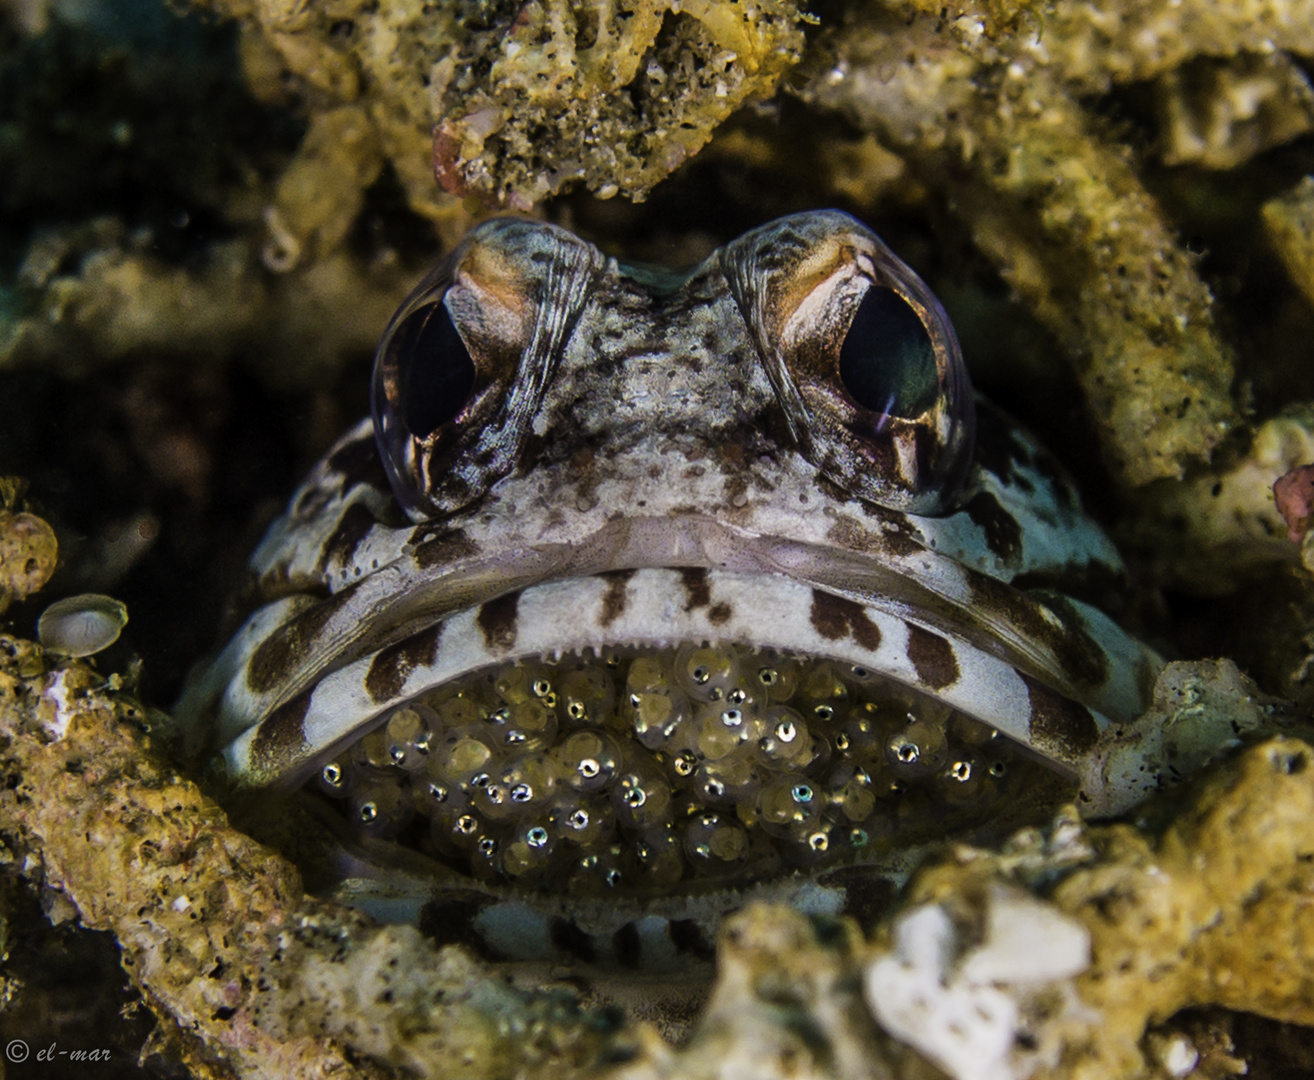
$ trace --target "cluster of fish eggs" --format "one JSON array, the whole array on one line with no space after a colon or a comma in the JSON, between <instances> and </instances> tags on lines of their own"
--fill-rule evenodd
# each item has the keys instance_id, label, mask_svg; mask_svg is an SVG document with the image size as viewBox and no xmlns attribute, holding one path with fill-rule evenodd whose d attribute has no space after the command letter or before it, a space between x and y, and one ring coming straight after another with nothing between
<instances>
[{"instance_id":1,"label":"cluster of fish eggs","mask_svg":"<svg viewBox=\"0 0 1314 1080\"><path fill-rule=\"evenodd\" d=\"M756 878L785 869L830 865L891 847L957 814L976 818L1018 786L1020 767L1033 768L988 726L854 666L727 646L688 645L666 650L615 650L595 659L521 663L474 675L398 707L375 729L322 766L312 785L339 802L352 828L363 835L398 838L482 880L587 896L617 889L666 888L702 879Z\"/></svg>"}]
</instances>

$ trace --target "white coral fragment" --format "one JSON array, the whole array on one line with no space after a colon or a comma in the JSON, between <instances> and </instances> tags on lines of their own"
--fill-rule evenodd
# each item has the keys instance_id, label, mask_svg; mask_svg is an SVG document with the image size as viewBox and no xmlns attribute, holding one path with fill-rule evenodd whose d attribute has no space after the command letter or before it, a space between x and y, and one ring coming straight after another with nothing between
<instances>
[{"instance_id":1,"label":"white coral fragment","mask_svg":"<svg viewBox=\"0 0 1314 1080\"><path fill-rule=\"evenodd\" d=\"M926 904L903 915L894 926L894 952L878 958L866 968L865 999L880 1025L896 1038L913 1046L956 1080L1024 1080L1041 1062L1046 1041L1028 1028L1027 1014L1037 995L1085 970L1090 964L1090 938L1086 927L1016 889L995 885L988 894L984 941L968 948L945 906ZM1076 1001L1070 992L1061 995L1065 1013Z\"/></svg>"}]
</instances>

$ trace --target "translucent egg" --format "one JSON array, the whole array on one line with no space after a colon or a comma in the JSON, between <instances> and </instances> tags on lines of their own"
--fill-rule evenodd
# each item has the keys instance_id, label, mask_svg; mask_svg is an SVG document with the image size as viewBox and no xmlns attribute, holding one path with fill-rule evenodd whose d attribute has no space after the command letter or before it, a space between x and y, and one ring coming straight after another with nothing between
<instances>
[{"instance_id":1,"label":"translucent egg","mask_svg":"<svg viewBox=\"0 0 1314 1080\"><path fill-rule=\"evenodd\" d=\"M492 833L483 833L476 838L469 853L471 875L479 881L495 881L501 876L502 868L501 854L503 841L500 836Z\"/></svg>"},{"instance_id":2,"label":"translucent egg","mask_svg":"<svg viewBox=\"0 0 1314 1080\"><path fill-rule=\"evenodd\" d=\"M648 692L670 690L675 684L669 661L660 655L637 656L629 665L626 677L626 693L631 695Z\"/></svg>"},{"instance_id":3,"label":"translucent egg","mask_svg":"<svg viewBox=\"0 0 1314 1080\"><path fill-rule=\"evenodd\" d=\"M566 891L573 896L602 896L622 888L626 881L623 853L621 845L613 845L601 850L582 854L571 863L568 873Z\"/></svg>"},{"instance_id":4,"label":"translucent egg","mask_svg":"<svg viewBox=\"0 0 1314 1080\"><path fill-rule=\"evenodd\" d=\"M531 819L518 824L502 842L500 850L500 868L502 873L513 882L525 885L532 884L542 879L553 866L557 843L549 824L545 821Z\"/></svg>"},{"instance_id":5,"label":"translucent egg","mask_svg":"<svg viewBox=\"0 0 1314 1080\"><path fill-rule=\"evenodd\" d=\"M394 836L409 824L414 812L409 786L399 777L354 779L347 800L348 817L357 830L369 836L380 837Z\"/></svg>"},{"instance_id":6,"label":"translucent egg","mask_svg":"<svg viewBox=\"0 0 1314 1080\"><path fill-rule=\"evenodd\" d=\"M830 742L813 732L810 739L810 756L800 763L798 770L810 776L822 776L829 765L833 756Z\"/></svg>"},{"instance_id":7,"label":"translucent egg","mask_svg":"<svg viewBox=\"0 0 1314 1080\"><path fill-rule=\"evenodd\" d=\"M800 674L800 666L797 662L780 657L757 658L757 665L749 684L755 686L758 699L769 704L780 704L790 701L798 689ZM750 658L749 665L754 662Z\"/></svg>"},{"instance_id":8,"label":"translucent egg","mask_svg":"<svg viewBox=\"0 0 1314 1080\"><path fill-rule=\"evenodd\" d=\"M453 696L431 705L437 718L437 725L435 735L441 730L445 736L455 734L460 735L478 727L486 716L486 711L470 696Z\"/></svg>"},{"instance_id":9,"label":"translucent egg","mask_svg":"<svg viewBox=\"0 0 1314 1080\"><path fill-rule=\"evenodd\" d=\"M806 868L823 865L834 860L843 841L843 833L834 823L823 820L813 820L795 825L782 837L781 854L786 864L798 868Z\"/></svg>"},{"instance_id":10,"label":"translucent egg","mask_svg":"<svg viewBox=\"0 0 1314 1080\"><path fill-rule=\"evenodd\" d=\"M956 806L968 806L988 801L995 793L996 781L991 777L987 766L983 760L973 755L960 753L952 756L947 766L936 776L932 791L946 803Z\"/></svg>"},{"instance_id":11,"label":"translucent egg","mask_svg":"<svg viewBox=\"0 0 1314 1080\"><path fill-rule=\"evenodd\" d=\"M848 703L851 695L848 687L840 676L836 666L828 661L811 666L804 672L796 696L798 700L792 703L807 715L810 710L815 711L816 705L828 705L833 711Z\"/></svg>"},{"instance_id":12,"label":"translucent egg","mask_svg":"<svg viewBox=\"0 0 1314 1080\"><path fill-rule=\"evenodd\" d=\"M756 742L761 729L761 722L755 710L723 701L706 703L699 708L693 720L693 730L696 734L693 748L703 758L713 760L722 758Z\"/></svg>"},{"instance_id":13,"label":"translucent egg","mask_svg":"<svg viewBox=\"0 0 1314 1080\"><path fill-rule=\"evenodd\" d=\"M632 764L628 763L612 789L611 798L619 827L636 832L642 832L669 819L672 788L650 762L636 762Z\"/></svg>"},{"instance_id":14,"label":"translucent egg","mask_svg":"<svg viewBox=\"0 0 1314 1080\"><path fill-rule=\"evenodd\" d=\"M694 775L694 790L701 802L706 805L730 805L755 799L761 785L761 778L751 761L740 757L729 757L703 763Z\"/></svg>"},{"instance_id":15,"label":"translucent egg","mask_svg":"<svg viewBox=\"0 0 1314 1080\"><path fill-rule=\"evenodd\" d=\"M686 644L677 650L674 665L674 674L680 688L694 701L721 701L740 684L740 664L737 650L730 647L705 647Z\"/></svg>"},{"instance_id":16,"label":"translucent egg","mask_svg":"<svg viewBox=\"0 0 1314 1080\"><path fill-rule=\"evenodd\" d=\"M519 704L534 700L543 700L553 693L553 671L543 664L526 663L503 669L495 678L493 686L495 692L501 700L509 704Z\"/></svg>"},{"instance_id":17,"label":"translucent egg","mask_svg":"<svg viewBox=\"0 0 1314 1080\"><path fill-rule=\"evenodd\" d=\"M431 753L425 765L425 773L433 778L447 781L459 787L469 787L477 775L484 774L495 755L493 746L487 736L482 733L479 738L469 735L460 736Z\"/></svg>"},{"instance_id":18,"label":"translucent egg","mask_svg":"<svg viewBox=\"0 0 1314 1080\"><path fill-rule=\"evenodd\" d=\"M388 756L392 765L407 771L419 769L425 764L439 727L435 712L422 704L410 704L394 710L389 716L383 729L386 740Z\"/></svg>"},{"instance_id":19,"label":"translucent egg","mask_svg":"<svg viewBox=\"0 0 1314 1080\"><path fill-rule=\"evenodd\" d=\"M438 814L454 815L463 812L469 805L469 793L459 785L443 777L436 776L426 769L412 776L411 791L413 803L418 814L431 819Z\"/></svg>"},{"instance_id":20,"label":"translucent egg","mask_svg":"<svg viewBox=\"0 0 1314 1080\"><path fill-rule=\"evenodd\" d=\"M814 783L802 774L795 773L776 777L763 785L758 800L759 818L763 827L780 835L790 835L797 829L819 820L824 810L825 799Z\"/></svg>"},{"instance_id":21,"label":"translucent egg","mask_svg":"<svg viewBox=\"0 0 1314 1080\"><path fill-rule=\"evenodd\" d=\"M551 753L565 783L582 792L593 792L606 790L612 785L621 766L622 757L619 746L614 738L604 732L588 730L573 733Z\"/></svg>"},{"instance_id":22,"label":"translucent egg","mask_svg":"<svg viewBox=\"0 0 1314 1080\"><path fill-rule=\"evenodd\" d=\"M943 727L933 721L914 719L909 714L911 722L891 736L886 743L887 758L894 772L901 777L911 779L931 775L945 765L948 755L948 741Z\"/></svg>"},{"instance_id":23,"label":"translucent egg","mask_svg":"<svg viewBox=\"0 0 1314 1080\"><path fill-rule=\"evenodd\" d=\"M663 886L675 884L686 875L686 863L682 840L668 822L664 827L647 831L636 840L634 846L637 883L646 886Z\"/></svg>"},{"instance_id":24,"label":"translucent egg","mask_svg":"<svg viewBox=\"0 0 1314 1080\"><path fill-rule=\"evenodd\" d=\"M556 792L558 771L555 764L548 755L540 752L533 752L516 757L505 765L497 776L499 780L507 789L511 803L518 808L521 816L547 807L552 801Z\"/></svg>"},{"instance_id":25,"label":"translucent egg","mask_svg":"<svg viewBox=\"0 0 1314 1080\"><path fill-rule=\"evenodd\" d=\"M848 821L857 823L865 821L872 816L877 804L877 797L871 776L866 770L851 764L844 764L831 771L827 785L830 803Z\"/></svg>"},{"instance_id":26,"label":"translucent egg","mask_svg":"<svg viewBox=\"0 0 1314 1080\"><path fill-rule=\"evenodd\" d=\"M865 762L883 753L887 733L877 723L873 717L859 712L839 725L830 741L835 750L837 759L855 762Z\"/></svg>"},{"instance_id":27,"label":"translucent egg","mask_svg":"<svg viewBox=\"0 0 1314 1080\"><path fill-rule=\"evenodd\" d=\"M430 835L433 843L440 853L454 857L469 858L481 838L497 835L493 825L469 806L453 804L439 807L430 819Z\"/></svg>"},{"instance_id":28,"label":"translucent egg","mask_svg":"<svg viewBox=\"0 0 1314 1080\"><path fill-rule=\"evenodd\" d=\"M698 872L715 872L741 863L747 858L749 851L748 835L744 827L732 818L710 811L699 815L684 824L682 841L686 856Z\"/></svg>"},{"instance_id":29,"label":"translucent egg","mask_svg":"<svg viewBox=\"0 0 1314 1080\"><path fill-rule=\"evenodd\" d=\"M346 798L348 794L348 773L350 766L348 762L342 760L334 759L321 767L315 778L315 788L331 798Z\"/></svg>"},{"instance_id":30,"label":"translucent egg","mask_svg":"<svg viewBox=\"0 0 1314 1080\"><path fill-rule=\"evenodd\" d=\"M377 769L391 768L394 764L386 733L379 728L363 736L351 749L350 754L353 763Z\"/></svg>"},{"instance_id":31,"label":"translucent egg","mask_svg":"<svg viewBox=\"0 0 1314 1080\"><path fill-rule=\"evenodd\" d=\"M649 750L659 750L669 745L681 726L690 717L690 708L687 696L673 686L654 690L632 692L629 697L629 717L634 738Z\"/></svg>"},{"instance_id":32,"label":"translucent egg","mask_svg":"<svg viewBox=\"0 0 1314 1080\"><path fill-rule=\"evenodd\" d=\"M756 743L755 756L760 763L772 769L799 769L810 763L813 756L811 733L807 723L798 711L784 705L773 705L764 710L761 724L762 732Z\"/></svg>"},{"instance_id":33,"label":"translucent egg","mask_svg":"<svg viewBox=\"0 0 1314 1080\"><path fill-rule=\"evenodd\" d=\"M616 826L615 812L609 800L601 796L586 796L569 788L559 789L548 813L550 825L555 835L565 842L581 847L590 848L614 837Z\"/></svg>"},{"instance_id":34,"label":"translucent egg","mask_svg":"<svg viewBox=\"0 0 1314 1080\"><path fill-rule=\"evenodd\" d=\"M676 784L687 781L696 773L700 766L700 759L697 753L687 748L682 748L663 755L661 759L669 778Z\"/></svg>"},{"instance_id":35,"label":"translucent egg","mask_svg":"<svg viewBox=\"0 0 1314 1080\"><path fill-rule=\"evenodd\" d=\"M505 706L489 714L486 722L503 748L514 750L543 748L550 746L556 737L558 726L555 710L544 701L532 698L521 702Z\"/></svg>"},{"instance_id":36,"label":"translucent egg","mask_svg":"<svg viewBox=\"0 0 1314 1080\"><path fill-rule=\"evenodd\" d=\"M573 726L605 724L615 709L616 691L614 675L604 667L589 666L567 672L558 681L558 707L566 723Z\"/></svg>"}]
</instances>

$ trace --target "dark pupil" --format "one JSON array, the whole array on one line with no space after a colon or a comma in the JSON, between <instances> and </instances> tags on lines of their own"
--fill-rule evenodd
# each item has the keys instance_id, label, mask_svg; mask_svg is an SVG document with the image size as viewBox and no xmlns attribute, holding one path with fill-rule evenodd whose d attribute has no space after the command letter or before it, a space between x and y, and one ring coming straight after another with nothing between
<instances>
[{"instance_id":1,"label":"dark pupil","mask_svg":"<svg viewBox=\"0 0 1314 1080\"><path fill-rule=\"evenodd\" d=\"M407 429L416 436L424 437L457 415L468 400L473 386L475 371L472 359L445 306L439 301L409 314L395 332L389 348L394 355L399 377L400 408Z\"/></svg>"},{"instance_id":2,"label":"dark pupil","mask_svg":"<svg viewBox=\"0 0 1314 1080\"><path fill-rule=\"evenodd\" d=\"M895 290L872 286L861 301L840 351L839 372L844 388L859 406L872 411L908 418L918 417L934 403L937 392L937 372L932 341L917 312Z\"/></svg>"}]
</instances>

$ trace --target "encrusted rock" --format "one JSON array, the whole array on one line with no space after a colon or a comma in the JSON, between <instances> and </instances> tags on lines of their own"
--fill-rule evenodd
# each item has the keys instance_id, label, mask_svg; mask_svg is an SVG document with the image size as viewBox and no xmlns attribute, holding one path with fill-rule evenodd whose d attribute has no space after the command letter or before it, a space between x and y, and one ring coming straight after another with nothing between
<instances>
[{"instance_id":1,"label":"encrusted rock","mask_svg":"<svg viewBox=\"0 0 1314 1080\"><path fill-rule=\"evenodd\" d=\"M799 57L804 43L794 0L742 0L732 5L706 1L634 0L612 7L551 0L481 5L343 2L321 7L246 0L197 0L204 6L241 19L246 29L245 57L251 82L264 97L282 96L285 72L306 86L317 117L299 157L303 170L325 169L335 159L345 168L328 186L339 191L368 183L381 153L393 164L414 209L438 222L450 239L464 219L460 198L524 209L578 181L605 197L621 192L638 199L705 144L715 127L746 100L767 96ZM323 246L332 239L286 187L280 191L280 218L290 240ZM324 119L349 106L362 133L348 146L323 142L318 133ZM446 193L433 191L433 172Z\"/></svg>"},{"instance_id":2,"label":"encrusted rock","mask_svg":"<svg viewBox=\"0 0 1314 1080\"><path fill-rule=\"evenodd\" d=\"M1265 232L1294 282L1310 303L1314 303L1314 176L1307 176L1289 192L1264 204L1262 214Z\"/></svg>"},{"instance_id":3,"label":"encrusted rock","mask_svg":"<svg viewBox=\"0 0 1314 1080\"><path fill-rule=\"evenodd\" d=\"M1204 56L1164 74L1157 88L1164 144L1161 156L1168 165L1198 164L1212 169L1230 169L1242 164L1255 154L1303 135L1314 127L1314 93L1304 72L1289 56L1279 54L1245 55L1228 60Z\"/></svg>"},{"instance_id":4,"label":"encrusted rock","mask_svg":"<svg viewBox=\"0 0 1314 1080\"><path fill-rule=\"evenodd\" d=\"M410 928L378 928L360 914L305 897L295 868L231 828L219 807L152 753L148 714L84 664L47 671L39 648L25 641L0 637L0 728L7 742L0 767L9 782L0 800L0 833L25 858L26 875L63 895L86 927L113 931L123 951L123 964L151 1007L182 1034L182 1059L202 1076L380 1076L375 1066L351 1063L361 1054L425 1075L476 1077L561 1073L601 1055L608 1025L590 1020L557 996L521 994L474 964L460 948L435 949Z\"/></svg>"},{"instance_id":5,"label":"encrusted rock","mask_svg":"<svg viewBox=\"0 0 1314 1080\"><path fill-rule=\"evenodd\" d=\"M802 38L797 9L790 0L743 0L734 4L642 0L624 5L616 13L558 0L535 0L520 7L512 23L472 37L471 44L439 61L434 149L435 174L445 190L523 209L578 180L605 198L622 192L636 199L704 146L716 126L748 98L769 96L781 76L801 56Z\"/></svg>"},{"instance_id":6,"label":"encrusted rock","mask_svg":"<svg viewBox=\"0 0 1314 1080\"><path fill-rule=\"evenodd\" d=\"M58 552L56 536L47 522L33 514L0 510L0 614L4 613L12 601L24 599L41 588L49 579L56 567Z\"/></svg>"},{"instance_id":7,"label":"encrusted rock","mask_svg":"<svg viewBox=\"0 0 1314 1080\"><path fill-rule=\"evenodd\" d=\"M1290 470L1314 459L1314 407L1296 406L1256 427L1245 452L1185 482L1158 482L1137 495L1136 506L1142 511L1125 531L1125 538L1152 552L1156 570L1162 577L1204 595L1227 594L1258 569L1294 562L1295 551L1287 535L1287 526L1274 498L1274 483Z\"/></svg>"}]
</instances>

